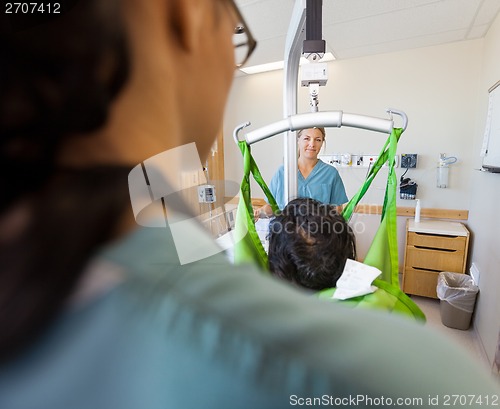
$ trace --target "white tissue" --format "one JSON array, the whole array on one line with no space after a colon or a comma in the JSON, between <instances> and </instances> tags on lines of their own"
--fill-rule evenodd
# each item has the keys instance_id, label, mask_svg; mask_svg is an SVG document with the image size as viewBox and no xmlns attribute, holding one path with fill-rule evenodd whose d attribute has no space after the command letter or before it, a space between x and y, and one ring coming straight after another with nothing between
<instances>
[{"instance_id":1,"label":"white tissue","mask_svg":"<svg viewBox=\"0 0 500 409\"><path fill-rule=\"evenodd\" d=\"M378 277L381 273L380 269L349 259L347 259L342 276L337 280L336 290L332 298L343 300L372 293L376 291L377 287L371 285L374 279Z\"/></svg>"}]
</instances>

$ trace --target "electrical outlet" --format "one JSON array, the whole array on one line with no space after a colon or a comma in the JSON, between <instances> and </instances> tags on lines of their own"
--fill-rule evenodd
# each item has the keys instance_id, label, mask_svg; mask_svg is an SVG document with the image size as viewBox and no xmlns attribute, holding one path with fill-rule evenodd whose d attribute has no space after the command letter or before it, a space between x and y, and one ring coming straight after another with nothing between
<instances>
[{"instance_id":1,"label":"electrical outlet","mask_svg":"<svg viewBox=\"0 0 500 409\"><path fill-rule=\"evenodd\" d=\"M318 158L324 162L325 163L336 167L340 165L340 156L337 154L331 154L329 155L318 155Z\"/></svg>"},{"instance_id":2,"label":"electrical outlet","mask_svg":"<svg viewBox=\"0 0 500 409\"><path fill-rule=\"evenodd\" d=\"M363 166L366 167L371 167L377 161L378 157L377 155L363 155L362 158Z\"/></svg>"},{"instance_id":3,"label":"electrical outlet","mask_svg":"<svg viewBox=\"0 0 500 409\"><path fill-rule=\"evenodd\" d=\"M417 154L401 154L401 168L416 168L417 164Z\"/></svg>"}]
</instances>

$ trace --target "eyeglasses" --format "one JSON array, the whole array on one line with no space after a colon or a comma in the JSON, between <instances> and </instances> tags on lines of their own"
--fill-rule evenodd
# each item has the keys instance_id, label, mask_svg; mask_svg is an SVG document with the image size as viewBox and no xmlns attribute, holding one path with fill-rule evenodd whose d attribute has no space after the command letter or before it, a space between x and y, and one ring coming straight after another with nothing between
<instances>
[{"instance_id":1,"label":"eyeglasses","mask_svg":"<svg viewBox=\"0 0 500 409\"><path fill-rule=\"evenodd\" d=\"M236 68L239 68L246 63L252 54L256 47L257 43L250 31L234 0L229 1L233 9L237 18L237 24L234 30L233 39L233 44L235 51L235 62Z\"/></svg>"}]
</instances>

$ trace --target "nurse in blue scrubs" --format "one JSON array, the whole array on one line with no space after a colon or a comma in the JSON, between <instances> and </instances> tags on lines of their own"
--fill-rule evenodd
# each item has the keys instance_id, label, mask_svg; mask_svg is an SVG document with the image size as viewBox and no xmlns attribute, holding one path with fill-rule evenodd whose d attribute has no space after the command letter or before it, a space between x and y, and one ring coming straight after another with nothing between
<instances>
[{"instance_id":1,"label":"nurse in blue scrubs","mask_svg":"<svg viewBox=\"0 0 500 409\"><path fill-rule=\"evenodd\" d=\"M298 132L298 149L299 153L298 162L298 188L297 197L304 198L312 198L324 203L332 204L337 206L342 205L348 201L343 182L338 172L334 167L329 165L318 159L318 155L325 140L325 128L314 128L304 129ZM284 165L281 165L273 177L269 187L281 210L286 206L284 195ZM271 206L267 204L255 211L255 217L272 216Z\"/></svg>"}]
</instances>

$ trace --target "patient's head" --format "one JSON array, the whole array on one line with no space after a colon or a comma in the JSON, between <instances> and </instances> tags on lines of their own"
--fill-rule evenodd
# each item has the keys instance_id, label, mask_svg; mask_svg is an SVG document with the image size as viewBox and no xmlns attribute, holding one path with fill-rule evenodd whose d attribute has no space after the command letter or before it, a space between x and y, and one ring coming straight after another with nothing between
<instances>
[{"instance_id":1,"label":"patient's head","mask_svg":"<svg viewBox=\"0 0 500 409\"><path fill-rule=\"evenodd\" d=\"M269 266L272 274L287 280L299 286L314 290L321 290L326 288L335 287L337 280L342 274L347 258L356 259L355 238L351 228L340 214L336 211L336 207L328 204L323 204L313 199L302 198L290 201L280 214L271 221L269 236Z\"/></svg>"}]
</instances>

